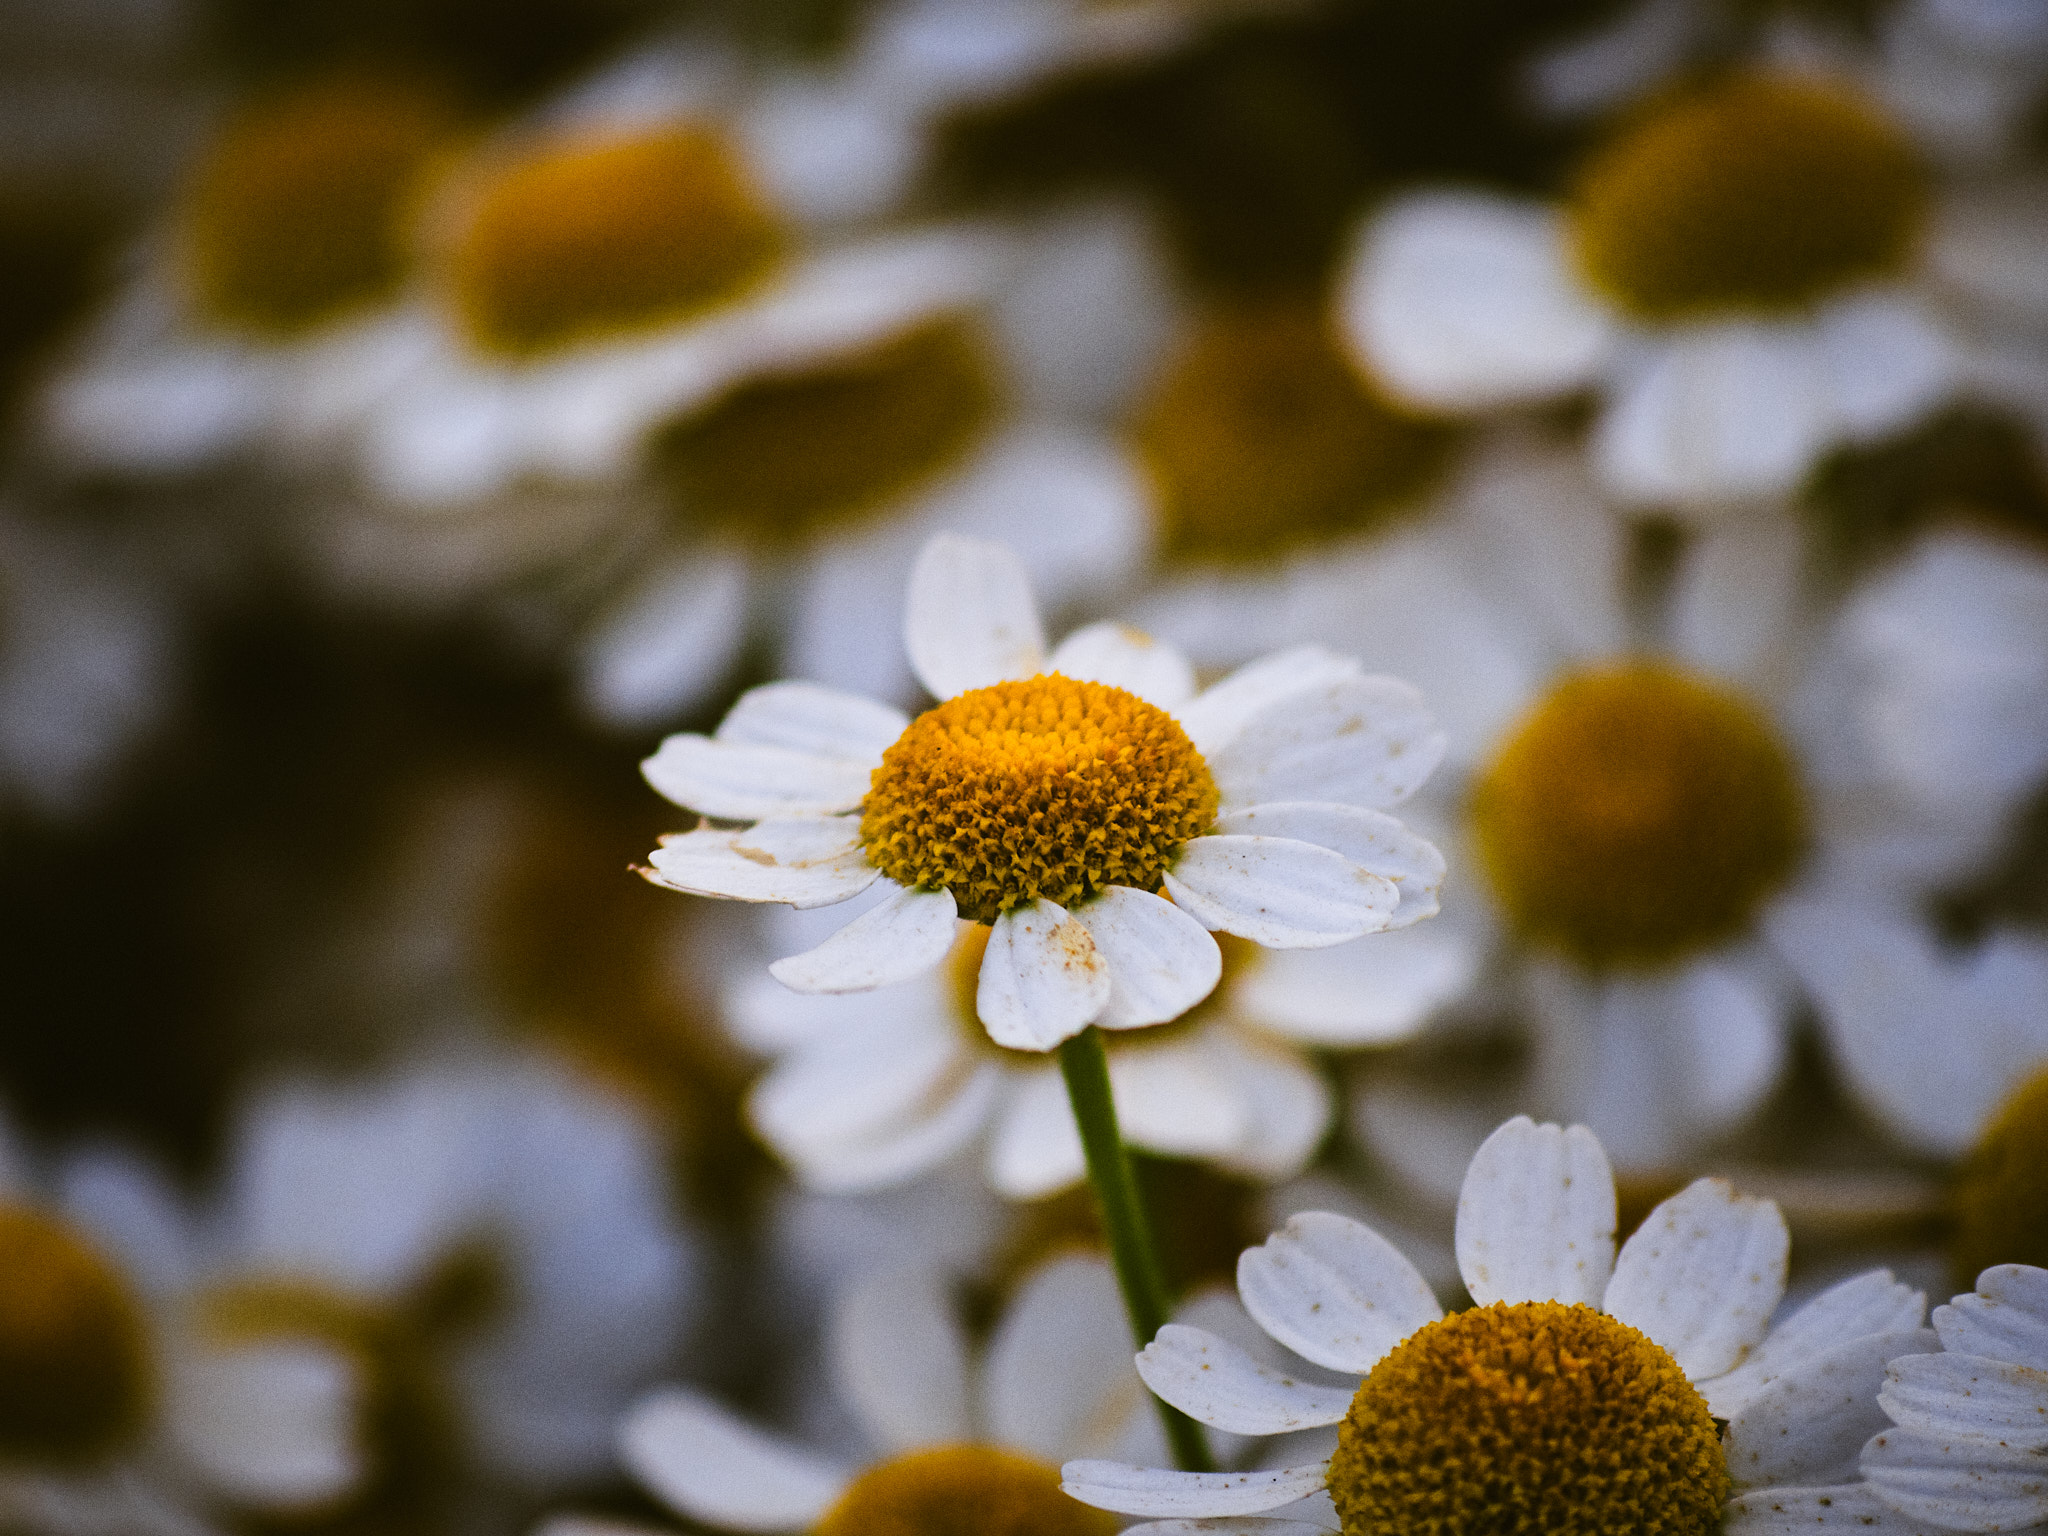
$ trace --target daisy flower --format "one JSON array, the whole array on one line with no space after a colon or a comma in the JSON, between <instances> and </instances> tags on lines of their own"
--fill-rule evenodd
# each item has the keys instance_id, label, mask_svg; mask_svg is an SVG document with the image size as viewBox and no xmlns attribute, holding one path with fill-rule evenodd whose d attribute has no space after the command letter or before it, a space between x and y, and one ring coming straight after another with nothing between
<instances>
[{"instance_id":1,"label":"daisy flower","mask_svg":"<svg viewBox=\"0 0 2048 1536\"><path fill-rule=\"evenodd\" d=\"M1851 1492L1875 1500L1876 1529L2002 1532L2048 1529L2048 1478L2041 1466L2048 1449L2048 1268L2011 1263L1984 1270L1974 1289L1935 1309L1932 1320L1942 1351L1910 1353L1890 1362L1878 1402L1896 1426L1875 1435L1863 1449L1860 1464L1866 1487Z\"/></svg>"},{"instance_id":2,"label":"daisy flower","mask_svg":"<svg viewBox=\"0 0 2048 1536\"><path fill-rule=\"evenodd\" d=\"M1700 513L1789 493L1830 447L1887 436L1939 403L1955 382L1954 337L1920 282L1931 194L1913 146L1879 111L1840 85L1774 73L1739 73L1667 98L1626 124L1584 167L1570 200L1559 207L1477 192L1429 190L1394 199L1366 223L1347 271L1340 307L1350 339L1395 397L1417 408L1460 414L1596 390L1603 399L1591 446L1601 481L1620 499Z\"/></svg>"},{"instance_id":3,"label":"daisy flower","mask_svg":"<svg viewBox=\"0 0 2048 1536\"><path fill-rule=\"evenodd\" d=\"M961 917L992 929L975 980L976 1012L997 1047L1046 1052L1096 1022L1114 1030L1176 1019L1213 990L1223 970L1214 930L1275 948L1318 948L1405 924L1434 912L1438 856L1382 808L1402 801L1429 776L1445 744L1413 688L1308 648L1268 658L1197 694L1187 662L1144 635L1106 623L1079 630L1048 656L1023 566L1006 548L943 534L926 546L911 579L904 634L912 668L941 703L913 721L880 704L803 683L776 683L744 694L713 736L672 735L643 766L648 781L675 803L740 827L709 826L670 837L650 857L649 879L684 892L807 908L847 902L879 885L884 897L815 949L776 962L770 972L795 991L866 992L938 968L954 946Z\"/></svg>"},{"instance_id":4,"label":"daisy flower","mask_svg":"<svg viewBox=\"0 0 2048 1536\"><path fill-rule=\"evenodd\" d=\"M934 1514L974 1508L988 1531L1110 1536L1115 1523L1061 1495L1055 1467L1071 1454L1161 1454L1165 1446L1141 1383L1127 1365L1128 1338L1111 1269L1097 1257L1067 1254L1033 1269L1001 1314L984 1348L971 1345L941 1275L919 1266L894 1265L845 1290L834 1307L827 1347L830 1379L857 1426L860 1447L852 1457L828 1454L762 1431L691 1387L664 1387L644 1398L619 1424L619 1454L635 1478L679 1514L712 1527L746 1531L837 1531L903 1525L919 1530ZM548 1528L566 1536L574 1521Z\"/></svg>"},{"instance_id":5,"label":"daisy flower","mask_svg":"<svg viewBox=\"0 0 2048 1536\"><path fill-rule=\"evenodd\" d=\"M1616 1254L1616 1196L1606 1157L1591 1132L1515 1119L1500 1127L1473 1158L1458 1209L1456 1244L1460 1271L1477 1307L1446 1317L1415 1267L1368 1226L1329 1213L1305 1212L1239 1260L1240 1300L1267 1334L1322 1371L1270 1369L1227 1341L1186 1325L1166 1326L1137 1359L1152 1391L1196 1418L1234 1433L1269 1436L1338 1425L1334 1453L1311 1464L1200 1475L1094 1460L1067 1463L1061 1486L1084 1503L1166 1522L1139 1528L1157 1536L1191 1531L1190 1521L1225 1520L1242 1535L1427 1528L1456 1533L1499 1529L1504 1521L1544 1530L1709 1532L1771 1523L1755 1512L1783 1487L1847 1482L1878 1410L1874 1399L1888 1358L1926 1344L1923 1297L1878 1269L1835 1286L1772 1327L1785 1279L1789 1237L1776 1207L1704 1178L1656 1208ZM1355 1388L1323 1386L1323 1370L1361 1378Z\"/></svg>"},{"instance_id":6,"label":"daisy flower","mask_svg":"<svg viewBox=\"0 0 2048 1536\"><path fill-rule=\"evenodd\" d=\"M1833 625L1814 613L1801 581L1806 557L1790 519L1739 519L1700 531L1679 550L1667 584L1638 600L1623 534L1573 456L1523 446L1479 464L1451 510L1389 545L1326 622L1332 640L1420 683L1445 718L1448 764L1418 799L1415 816L1440 816L1452 843L1469 851L1479 918L1462 934L1472 975L1497 979L1530 1028L1533 1103L1592 1125L1625 1168L1656 1169L1742 1122L1778 1078L1799 999L1764 922L1774 904L1804 891L1930 888L1982 857L1988 821L1971 807L1985 797L1902 768L1885 741L1926 756L1926 738L1999 737L2001 711L1930 690L1904 715L1865 707L1855 607ZM1996 627L1957 623L1958 655L2001 653ZM1359 1113L1370 1137L1375 1089L1368 1084ZM1975 696L1988 707L2011 696L1987 684ZM1947 663L1931 644L1925 660L1931 680Z\"/></svg>"}]
</instances>

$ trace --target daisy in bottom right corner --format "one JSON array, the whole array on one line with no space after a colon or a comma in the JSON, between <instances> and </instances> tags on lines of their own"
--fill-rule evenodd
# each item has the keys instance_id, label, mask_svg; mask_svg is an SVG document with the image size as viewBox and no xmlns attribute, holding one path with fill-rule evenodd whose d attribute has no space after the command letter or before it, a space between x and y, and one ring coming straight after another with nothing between
<instances>
[{"instance_id":1,"label":"daisy in bottom right corner","mask_svg":"<svg viewBox=\"0 0 2048 1536\"><path fill-rule=\"evenodd\" d=\"M1368 1226L1330 1213L1303 1213L1238 1261L1239 1299L1268 1335L1317 1367L1362 1378L1354 1391L1313 1384L1322 1373L1278 1371L1203 1330L1169 1324L1138 1357L1139 1373L1157 1395L1213 1428L1266 1437L1336 1426L1325 1459L1272 1468L1197 1474L1093 1460L1067 1463L1062 1487L1086 1504L1153 1519L1143 1536L1297 1536L1423 1531L1452 1536L1498 1531L1765 1533L1818 1524L1868 1524L1827 1502L1854 1482L1863 1443L1886 1423L1877 1399L1889 1360L1930 1349L1923 1295L1876 1269L1836 1284L1772 1325L1785 1285L1789 1237L1776 1205L1703 1178L1658 1206L1617 1253L1615 1189L1604 1151L1590 1131L1515 1118L1498 1128L1474 1156L1459 1205L1455 1240L1460 1273L1477 1307L1447 1316L1413 1264Z\"/></svg>"}]
</instances>

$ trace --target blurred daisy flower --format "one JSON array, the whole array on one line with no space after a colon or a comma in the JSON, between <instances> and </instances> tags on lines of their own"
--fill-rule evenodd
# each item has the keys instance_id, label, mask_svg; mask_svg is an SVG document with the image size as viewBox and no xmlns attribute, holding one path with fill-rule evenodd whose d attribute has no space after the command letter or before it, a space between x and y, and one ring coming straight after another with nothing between
<instances>
[{"instance_id":1,"label":"blurred daisy flower","mask_svg":"<svg viewBox=\"0 0 2048 1536\"><path fill-rule=\"evenodd\" d=\"M42 405L46 440L58 455L85 468L143 474L189 472L262 447L315 455L412 360L406 322L396 304L414 269L408 222L421 173L456 144L464 126L457 102L420 76L358 70L316 78L251 99L226 117L197 157L168 221L135 256L133 274L48 383Z\"/></svg>"},{"instance_id":2,"label":"blurred daisy flower","mask_svg":"<svg viewBox=\"0 0 2048 1536\"><path fill-rule=\"evenodd\" d=\"M2001 816L1984 814L1982 790L1904 772L1888 741L1917 754L1970 730L1993 742L2026 726L2008 720L1996 662L2009 641L1999 624L1961 622L1920 632L1954 636L1956 651L1928 644L1924 666L1981 672L1980 711L1934 686L1903 714L1867 706L1870 694L1841 682L1863 634L1855 607L1832 625L1811 610L1798 531L1787 518L1730 519L1700 532L1675 552L1666 583L1636 588L1629 546L1571 455L1518 447L1478 464L1453 509L1387 548L1328 622L1332 640L1419 681L1444 717L1450 756L1411 814L1439 818L1476 873L1473 925L1438 935L1477 951L1467 974L1499 967L1503 1001L1528 1019L1534 1101L1591 1124L1631 1172L1657 1168L1744 1121L1779 1077L1798 997L1768 939L1767 914L1786 897L1822 891L1928 890L1979 860ZM1359 1123L1374 1140L1375 1086L1365 1085Z\"/></svg>"},{"instance_id":3,"label":"blurred daisy flower","mask_svg":"<svg viewBox=\"0 0 2048 1536\"><path fill-rule=\"evenodd\" d=\"M1954 337L1922 281L1932 192L1913 144L1874 107L1837 83L1749 72L1668 96L1638 113L1589 159L1567 203L1550 207L1479 192L1423 191L1392 200L1366 223L1345 277L1340 307L1350 339L1395 397L1415 408L1460 414L1597 390L1604 397L1590 446L1601 480L1619 499L1701 512L1789 493L1830 447L1883 437L1909 424L1947 396L1957 377Z\"/></svg>"},{"instance_id":4,"label":"blurred daisy flower","mask_svg":"<svg viewBox=\"0 0 2048 1536\"><path fill-rule=\"evenodd\" d=\"M1108 1263L1071 1253L1042 1263L1024 1278L981 1349L971 1344L941 1276L918 1266L891 1266L848 1288L835 1304L827 1350L832 1382L857 1425L864 1465L764 1433L693 1388L665 1387L643 1399L620 1423L621 1457L641 1483L684 1517L718 1528L768 1532L920 1528L936 1514L975 1510L979 1528L1016 1535L1109 1536L1115 1523L1061 1495L1055 1468L1067 1455L1164 1453L1164 1440L1141 1383L1128 1364L1129 1335ZM573 1536L580 1522L563 1519L544 1528L552 1536ZM1226 1303L1213 1297L1192 1312L1211 1322Z\"/></svg>"},{"instance_id":5,"label":"blurred daisy flower","mask_svg":"<svg viewBox=\"0 0 2048 1536\"><path fill-rule=\"evenodd\" d=\"M770 967L794 991L863 992L936 969L953 949L960 917L992 928L975 980L976 1012L997 1048L1046 1052L1093 1023L1124 1030L1175 1020L1214 989L1223 969L1215 929L1278 949L1325 947L1432 915L1442 860L1383 809L1413 794L1441 757L1444 741L1413 688L1308 647L1254 664L1198 695L1185 660L1139 633L1105 623L1079 630L1048 656L1022 563L1005 548L942 534L928 544L911 579L904 634L912 666L941 704L912 721L890 707L804 683L772 684L744 695L713 736L674 735L643 765L648 781L674 802L743 828L709 826L668 838L650 857L649 879L685 892L809 908L848 902L880 883L886 896L816 948Z\"/></svg>"},{"instance_id":6,"label":"blurred daisy flower","mask_svg":"<svg viewBox=\"0 0 2048 1536\"><path fill-rule=\"evenodd\" d=\"M1799 1487L1847 1482L1874 1420L1886 1360L1933 1338L1920 1325L1925 1298L1878 1269L1838 1284L1771 1328L1784 1286L1789 1237L1776 1207L1704 1178L1656 1208L1616 1254L1614 1184L1599 1143L1588 1131L1515 1119L1496 1130L1473 1159L1459 1204L1456 1253L1475 1308L1446 1317L1415 1267L1368 1226L1328 1213L1302 1213L1239 1262L1239 1297L1262 1329L1317 1369L1274 1370L1202 1329L1170 1324L1139 1354L1139 1373L1160 1397L1217 1428L1264 1437L1335 1424L1335 1452L1312 1464L1204 1475L1090 1460L1065 1465L1062 1487L1093 1506L1164 1521L1135 1529L1159 1536L1214 1518L1249 1536L1400 1528L1421 1523L1459 1534L1494 1529L1507 1518L1546 1529L1708 1532L1771 1526L1770 1504Z\"/></svg>"},{"instance_id":7,"label":"blurred daisy flower","mask_svg":"<svg viewBox=\"0 0 2048 1536\"><path fill-rule=\"evenodd\" d=\"M2019 1263L1985 1269L1974 1289L1935 1309L1932 1320L1942 1351L1910 1353L1890 1362L1879 1402L1895 1425L1870 1439L1860 1458L1865 1486L1850 1491L1871 1517L1861 1523L1884 1531L1933 1526L1943 1531L2010 1532L2048 1528L2048 1480L2041 1475L2042 1454L2048 1451L2048 1269Z\"/></svg>"}]
</instances>

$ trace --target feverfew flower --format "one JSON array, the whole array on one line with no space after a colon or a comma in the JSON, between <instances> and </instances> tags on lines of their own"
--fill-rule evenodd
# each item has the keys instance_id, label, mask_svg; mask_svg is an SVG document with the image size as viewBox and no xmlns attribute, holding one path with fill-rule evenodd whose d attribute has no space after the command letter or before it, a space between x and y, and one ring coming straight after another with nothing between
<instances>
[{"instance_id":1,"label":"feverfew flower","mask_svg":"<svg viewBox=\"0 0 2048 1536\"><path fill-rule=\"evenodd\" d=\"M1878 1269L1837 1285L1771 1328L1784 1285L1789 1238L1777 1207L1705 1178L1658 1206L1616 1255L1614 1182L1592 1133L1518 1119L1499 1128L1474 1157L1459 1204L1456 1239L1459 1268L1476 1308L1446 1317L1415 1267L1368 1226L1324 1212L1302 1213L1238 1264L1243 1305L1273 1338L1325 1371L1363 1377L1356 1388L1325 1386L1323 1373L1277 1371L1202 1329L1169 1324L1138 1357L1140 1375L1165 1400L1214 1427L1261 1436L1338 1425L1334 1455L1310 1464L1255 1471L1183 1473L1098 1461L1067 1464L1066 1491L1101 1508L1164 1519L1147 1536L1187 1530L1184 1520L1226 1519L1242 1535L1297 1536L1303 1526L1352 1533L1426 1528L1458 1536L1516 1526L1595 1533L1745 1531L1781 1487L1846 1482L1872 1420L1886 1360L1933 1337L1919 1327L1925 1299Z\"/></svg>"},{"instance_id":2,"label":"feverfew flower","mask_svg":"<svg viewBox=\"0 0 2048 1536\"><path fill-rule=\"evenodd\" d=\"M1222 974L1216 929L1280 949L1324 947L1430 916L1443 866L1435 851L1385 812L1426 780L1445 744L1413 688L1312 647L1268 657L1198 695L1187 662L1145 635L1105 623L1078 630L1048 657L1022 564L1003 547L942 535L928 544L911 579L904 638L914 670L941 703L913 721L887 706L803 683L775 683L744 694L713 736L673 735L642 767L651 784L677 803L744 828L707 827L670 837L650 857L649 879L685 892L811 908L848 901L880 885L886 896L814 950L776 962L772 974L799 992L862 992L931 971L952 950L960 917L992 928L976 981L976 1011L997 1046L1044 1052L1095 1022L1113 1030L1166 1023L1208 995Z\"/></svg>"},{"instance_id":3,"label":"feverfew flower","mask_svg":"<svg viewBox=\"0 0 2048 1536\"><path fill-rule=\"evenodd\" d=\"M1477 192L1424 191L1393 200L1366 224L1339 305L1353 342L1394 395L1416 407L1462 413L1598 390L1604 401L1591 444L1600 479L1621 499L1699 513L1791 492L1822 454L1839 443L1879 438L1911 422L1947 394L1958 370L1953 337L1917 285L1929 194L1913 145L1874 108L1832 83L1750 73L1696 88L1647 111L1593 156L1567 206L1550 207Z\"/></svg>"},{"instance_id":4,"label":"feverfew flower","mask_svg":"<svg viewBox=\"0 0 2048 1536\"><path fill-rule=\"evenodd\" d=\"M2008 1532L2048 1528L2048 1319L2048 1269L2012 1263L1984 1270L1974 1289L1935 1309L1932 1322L1943 1352L1908 1354L1891 1362L1878 1401L1896 1426L1872 1437L1860 1456L1866 1488L1846 1490L1866 1504L1874 1494L1878 1519L1861 1522L1884 1531L1938 1527L1941 1531Z\"/></svg>"}]
</instances>

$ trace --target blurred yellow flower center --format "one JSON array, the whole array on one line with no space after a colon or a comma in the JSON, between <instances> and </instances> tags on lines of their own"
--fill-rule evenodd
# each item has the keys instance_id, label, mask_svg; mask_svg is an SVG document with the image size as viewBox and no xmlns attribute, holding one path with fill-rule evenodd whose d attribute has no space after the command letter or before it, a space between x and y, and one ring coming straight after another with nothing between
<instances>
[{"instance_id":1,"label":"blurred yellow flower center","mask_svg":"<svg viewBox=\"0 0 2048 1536\"><path fill-rule=\"evenodd\" d=\"M211 146L189 186L184 214L188 271L201 308L217 321L275 334L291 334L392 295L404 276L411 256L405 226L410 194L422 165L450 136L456 120L447 102L419 85L366 77L345 77L319 83L250 108L230 123Z\"/></svg>"},{"instance_id":2,"label":"blurred yellow flower center","mask_svg":"<svg viewBox=\"0 0 2048 1536\"><path fill-rule=\"evenodd\" d=\"M1860 101L1825 85L1758 77L1736 77L1671 101L1595 155L1582 178L1572 210L1578 259L1592 282L1632 312L1655 319L1725 309L1783 309L1805 305L1847 285L1885 276L1909 257L1924 220L1926 187L1912 148L1897 130Z\"/></svg>"},{"instance_id":3,"label":"blurred yellow flower center","mask_svg":"<svg viewBox=\"0 0 2048 1536\"><path fill-rule=\"evenodd\" d=\"M751 380L661 434L654 446L655 458L686 514L751 539L772 541L802 538L826 524L881 509L959 464L984 437L995 414L998 390L988 348L973 328L956 318L927 324L862 351L797 372Z\"/></svg>"},{"instance_id":4,"label":"blurred yellow flower center","mask_svg":"<svg viewBox=\"0 0 2048 1536\"><path fill-rule=\"evenodd\" d=\"M34 1459L81 1459L106 1450L139 1427L147 1405L150 1383L144 1326L138 1306L113 1268L76 1233L33 1210L0 1206L0 1455Z\"/></svg>"},{"instance_id":5,"label":"blurred yellow flower center","mask_svg":"<svg viewBox=\"0 0 2048 1536\"><path fill-rule=\"evenodd\" d=\"M1403 415L1383 399L1340 353L1321 315L1291 306L1221 313L1206 323L1162 376L1136 424L1136 444L1156 488L1166 546L1178 556L1197 561L1259 560L1301 543L1380 526L1427 488L1446 454L1448 429Z\"/></svg>"},{"instance_id":6,"label":"blurred yellow flower center","mask_svg":"<svg viewBox=\"0 0 2048 1536\"><path fill-rule=\"evenodd\" d=\"M961 1444L915 1451L877 1464L857 1477L815 1527L814 1536L1113 1536L1119 1523L1117 1517L1075 1502L1060 1491L1057 1470L1029 1458L990 1446Z\"/></svg>"},{"instance_id":7,"label":"blurred yellow flower center","mask_svg":"<svg viewBox=\"0 0 2048 1536\"><path fill-rule=\"evenodd\" d=\"M1594 966L1665 963L1735 936L1791 872L1803 841L1806 812L1791 760L1767 722L1748 703L1712 684L1655 663L1641 663L1576 675L1562 682L1517 725L1475 785L1472 812L1480 855L1498 898L1524 936Z\"/></svg>"},{"instance_id":8,"label":"blurred yellow flower center","mask_svg":"<svg viewBox=\"0 0 2048 1536\"><path fill-rule=\"evenodd\" d=\"M1952 1267L1961 1284L1972 1285L1983 1268L2014 1262L2048 1269L2048 1066L2026 1079L1998 1110L1959 1169L1951 1194L1954 1229L1951 1241Z\"/></svg>"},{"instance_id":9,"label":"blurred yellow flower center","mask_svg":"<svg viewBox=\"0 0 2048 1536\"><path fill-rule=\"evenodd\" d=\"M583 143L518 164L486 190L451 256L451 276L459 309L476 344L487 351L524 356L590 339L682 320L744 294L773 268L784 247L784 232L734 153L708 129L680 127L642 136Z\"/></svg>"},{"instance_id":10,"label":"blurred yellow flower center","mask_svg":"<svg viewBox=\"0 0 2048 1536\"><path fill-rule=\"evenodd\" d=\"M1473 1309L1425 1326L1381 1360L1361 1386L1341 1427L1327 1482L1346 1536L1490 1536L1502 1532L1580 1536L1687 1536L1717 1531L1731 1482L1709 1408L1667 1352L1638 1331L1583 1305L1532 1302Z\"/></svg>"},{"instance_id":11,"label":"blurred yellow flower center","mask_svg":"<svg viewBox=\"0 0 2048 1536\"><path fill-rule=\"evenodd\" d=\"M1021 902L1042 898L1067 906L1116 884L1156 893L1166 865L1186 841L1209 830L1219 798L1207 765L1172 716L1121 688L1049 674L973 690L940 704L915 720L885 753L863 805L861 829L869 860L900 885L952 891L962 916L985 924Z\"/></svg>"}]
</instances>

